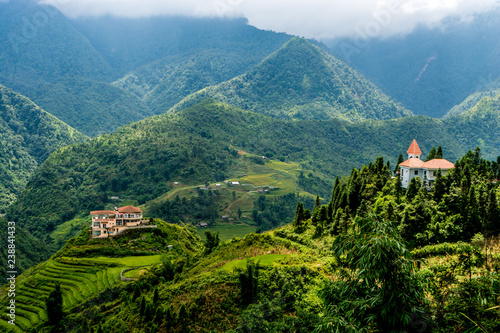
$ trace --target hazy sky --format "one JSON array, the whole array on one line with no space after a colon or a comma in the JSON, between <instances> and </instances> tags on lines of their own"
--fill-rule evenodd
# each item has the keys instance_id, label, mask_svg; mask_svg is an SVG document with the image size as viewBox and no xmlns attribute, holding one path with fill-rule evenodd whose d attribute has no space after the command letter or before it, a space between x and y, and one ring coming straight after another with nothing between
<instances>
[{"instance_id":1,"label":"hazy sky","mask_svg":"<svg viewBox=\"0 0 500 333\"><path fill-rule=\"evenodd\" d=\"M348 36L353 37L381 37L409 33L418 23L430 26L439 25L444 18L451 16L459 17L465 21L471 20L474 14L500 7L500 0L41 0L41 2L53 4L68 16L88 16L109 14L132 17L140 17L156 15L219 16L246 17L250 24L262 29L270 30L318 39Z\"/></svg>"}]
</instances>

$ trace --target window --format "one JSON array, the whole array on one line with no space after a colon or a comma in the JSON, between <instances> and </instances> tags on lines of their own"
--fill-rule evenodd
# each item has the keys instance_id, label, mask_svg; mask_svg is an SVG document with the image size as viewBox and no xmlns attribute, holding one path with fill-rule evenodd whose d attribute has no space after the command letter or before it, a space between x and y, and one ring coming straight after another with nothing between
<instances>
[{"instance_id":1,"label":"window","mask_svg":"<svg viewBox=\"0 0 500 333\"><path fill-rule=\"evenodd\" d=\"M418 175L418 170L415 170L414 174L417 175Z\"/></svg>"}]
</instances>

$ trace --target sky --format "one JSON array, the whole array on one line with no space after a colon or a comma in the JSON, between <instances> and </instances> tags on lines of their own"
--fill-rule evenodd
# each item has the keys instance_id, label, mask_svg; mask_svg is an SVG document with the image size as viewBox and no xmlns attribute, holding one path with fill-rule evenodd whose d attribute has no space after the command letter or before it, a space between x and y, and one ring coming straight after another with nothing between
<instances>
[{"instance_id":1,"label":"sky","mask_svg":"<svg viewBox=\"0 0 500 333\"><path fill-rule=\"evenodd\" d=\"M48 3L57 7L65 14L72 17L110 15L130 17L145 17L157 15L179 15L201 17L246 17L250 24L264 30L271 30L320 40L340 37L361 38L382 38L407 34L420 25L432 27L441 26L446 18L454 17L465 22L471 21L476 14L500 8L500 0L301 0L41 0L42 3Z\"/></svg>"}]
</instances>

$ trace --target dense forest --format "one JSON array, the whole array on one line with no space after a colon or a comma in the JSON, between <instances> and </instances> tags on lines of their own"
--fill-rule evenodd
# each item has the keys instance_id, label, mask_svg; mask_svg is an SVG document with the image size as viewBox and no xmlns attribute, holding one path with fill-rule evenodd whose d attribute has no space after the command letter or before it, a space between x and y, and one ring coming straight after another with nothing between
<instances>
[{"instance_id":1,"label":"dense forest","mask_svg":"<svg viewBox=\"0 0 500 333\"><path fill-rule=\"evenodd\" d=\"M172 182L179 181L192 185L225 180L232 175L231 169L239 159L238 150L242 149L257 155L285 161L299 161L302 169L315 171L311 178L308 173L296 179L299 187L327 198L329 190L325 190L337 175L343 175L352 166L360 166L382 153L395 165L399 154L407 149L408 142L402 142L401 137L418 137L423 149L429 149L438 142L446 149L446 158L453 161L464 152L464 147L475 147L478 143L485 158L492 158L496 151L495 144L498 140L498 98L485 97L478 107L454 117L441 120L424 117L405 117L393 120L350 123L333 119L328 121L304 121L280 120L235 108L213 100L208 100L176 114L157 116L123 127L115 133L94 139L87 143L65 147L55 152L38 168L16 203L10 207L7 217L18 222L20 227L26 227L29 232L50 244L49 234L59 225L78 216L87 216L88 211L108 206L110 196L130 197L142 205L172 190Z\"/></svg>"},{"instance_id":2,"label":"dense forest","mask_svg":"<svg viewBox=\"0 0 500 333\"><path fill-rule=\"evenodd\" d=\"M147 231L135 231L113 240L90 240L87 227L50 260L25 273L18 283L24 304L35 305L29 290L39 289L44 281L53 289L45 291L47 304L59 303L56 313L40 311L42 320L29 319L37 332L49 332L63 329L67 332L114 331L177 332L181 331L270 332L494 332L499 329L500 312L497 307L500 294L498 235L500 228L497 178L500 172L499 162L484 160L478 147L461 157L446 175L438 175L433 188L429 188L418 178L414 178L407 189L402 188L397 168L393 169L381 157L358 169L354 168L349 176L336 179L331 198L323 203L318 196L311 211L300 201L293 210L290 224L262 234L251 234L222 243L208 231L205 243L200 240L191 227L180 227L155 219L158 229ZM81 301L73 300L68 292L83 282L100 284L104 272L109 275L131 266L128 262L145 255L149 263L132 282L113 282L115 286L98 291L86 290ZM254 206L258 215L266 210L267 198L261 197ZM81 270L94 262L95 276ZM50 276L56 277L56 281L47 281Z\"/></svg>"},{"instance_id":3,"label":"dense forest","mask_svg":"<svg viewBox=\"0 0 500 333\"><path fill-rule=\"evenodd\" d=\"M86 141L87 137L38 107L27 98L16 93L0 84L0 214L5 212L6 207L13 202L22 191L26 185L30 176L36 168L40 164L56 149L68 145Z\"/></svg>"}]
</instances>

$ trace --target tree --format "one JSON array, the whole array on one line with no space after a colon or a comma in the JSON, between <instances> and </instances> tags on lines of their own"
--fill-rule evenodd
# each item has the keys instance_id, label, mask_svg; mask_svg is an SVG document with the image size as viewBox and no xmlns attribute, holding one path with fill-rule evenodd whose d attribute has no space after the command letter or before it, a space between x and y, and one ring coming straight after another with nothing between
<instances>
[{"instance_id":1,"label":"tree","mask_svg":"<svg viewBox=\"0 0 500 333\"><path fill-rule=\"evenodd\" d=\"M205 232L206 240L204 243L205 247L205 254L210 254L214 249L218 247L219 243L220 243L219 234L218 232L214 233L210 232L211 231L207 231Z\"/></svg>"},{"instance_id":2,"label":"tree","mask_svg":"<svg viewBox=\"0 0 500 333\"><path fill-rule=\"evenodd\" d=\"M141 291L139 286L136 284L134 288L134 292L133 294L132 301L134 301L141 295Z\"/></svg>"},{"instance_id":3,"label":"tree","mask_svg":"<svg viewBox=\"0 0 500 333\"><path fill-rule=\"evenodd\" d=\"M247 261L246 270L239 272L240 292L240 300L243 305L248 305L254 301L257 295L258 291L258 283L259 269L259 265L250 260L251 261Z\"/></svg>"},{"instance_id":4,"label":"tree","mask_svg":"<svg viewBox=\"0 0 500 333\"><path fill-rule=\"evenodd\" d=\"M155 288L154 292L153 301L154 306L156 306L159 300L159 295L158 288Z\"/></svg>"},{"instance_id":5,"label":"tree","mask_svg":"<svg viewBox=\"0 0 500 333\"><path fill-rule=\"evenodd\" d=\"M298 202L295 215L293 222L293 226L296 228L301 228L304 216L304 209L303 204L302 202Z\"/></svg>"},{"instance_id":6,"label":"tree","mask_svg":"<svg viewBox=\"0 0 500 333\"><path fill-rule=\"evenodd\" d=\"M406 192L406 197L409 202L417 195L420 189L421 185L420 177L415 177L413 178L412 178Z\"/></svg>"},{"instance_id":7,"label":"tree","mask_svg":"<svg viewBox=\"0 0 500 333\"><path fill-rule=\"evenodd\" d=\"M238 219L240 219L242 215L242 212L240 208L238 208L237 213Z\"/></svg>"},{"instance_id":8,"label":"tree","mask_svg":"<svg viewBox=\"0 0 500 333\"><path fill-rule=\"evenodd\" d=\"M443 154L442 147L440 146L438 146L437 151L435 157L437 159L441 159L443 158Z\"/></svg>"},{"instance_id":9,"label":"tree","mask_svg":"<svg viewBox=\"0 0 500 333\"><path fill-rule=\"evenodd\" d=\"M394 170L394 174L397 174L398 173L400 169L399 164L400 164L405 161L404 160L404 159L402 154L400 154L398 158L397 163Z\"/></svg>"},{"instance_id":10,"label":"tree","mask_svg":"<svg viewBox=\"0 0 500 333\"><path fill-rule=\"evenodd\" d=\"M320 326L317 331L322 332L349 332L369 329L384 332L399 332L407 330L411 326L412 319L422 314L422 306L424 298L422 285L414 271L414 264L410 252L405 248L401 237L392 223L372 217L364 219L357 218L354 224L353 232L339 235L333 243L334 257L339 265L342 278L331 282L323 289L321 294L326 306L325 324Z\"/></svg>"},{"instance_id":11,"label":"tree","mask_svg":"<svg viewBox=\"0 0 500 333\"><path fill-rule=\"evenodd\" d=\"M56 283L53 291L51 291L46 301L46 310L48 318L50 325L59 325L64 316L63 307L62 292L59 283Z\"/></svg>"},{"instance_id":12,"label":"tree","mask_svg":"<svg viewBox=\"0 0 500 333\"><path fill-rule=\"evenodd\" d=\"M439 203L446 192L446 185L442 175L441 169L440 169L436 172L435 179L433 189L433 194L434 200Z\"/></svg>"},{"instance_id":13,"label":"tree","mask_svg":"<svg viewBox=\"0 0 500 333\"><path fill-rule=\"evenodd\" d=\"M427 161L437 158L436 156L437 152L436 147L433 146L429 152L426 158L426 162Z\"/></svg>"}]
</instances>

